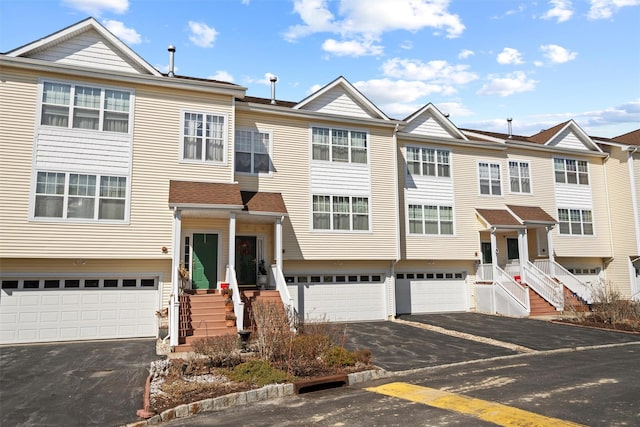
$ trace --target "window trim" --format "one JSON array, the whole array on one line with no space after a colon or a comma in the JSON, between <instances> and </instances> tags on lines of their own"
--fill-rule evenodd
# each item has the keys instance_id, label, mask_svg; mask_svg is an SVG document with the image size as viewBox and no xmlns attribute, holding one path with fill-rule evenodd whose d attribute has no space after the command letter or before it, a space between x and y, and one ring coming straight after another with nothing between
<instances>
[{"instance_id":1,"label":"window trim","mask_svg":"<svg viewBox=\"0 0 640 427\"><path fill-rule=\"evenodd\" d=\"M179 162L184 163L203 165L215 165L226 166L228 161L229 139L229 125L230 123L229 114L225 112L220 112L191 109L180 109L180 123L178 151L179 151ZM185 136L184 132L185 122L185 114L203 114L203 124L205 128L203 128L201 159L190 159L184 157L184 140ZM223 160L205 160L206 152L206 148L205 143L207 139L205 135L206 130L206 120L207 116L222 117L224 120L222 135L223 149Z\"/></svg>"},{"instance_id":2,"label":"window trim","mask_svg":"<svg viewBox=\"0 0 640 427\"><path fill-rule=\"evenodd\" d=\"M326 125L311 124L309 127L309 140L310 158L311 162L334 163L348 165L354 165L369 166L371 161L370 157L371 135L369 131L361 128L343 127L337 127ZM329 141L327 145L329 158L326 160L314 158L314 145L313 132L315 128L322 129L327 129L329 132ZM344 131L348 132L348 139L346 147L347 147L348 161L333 160L333 148L341 145L333 144L333 131ZM354 162L352 159L353 154L352 135L353 132L363 133L366 137L365 145L366 157L366 162Z\"/></svg>"},{"instance_id":3,"label":"window trim","mask_svg":"<svg viewBox=\"0 0 640 427\"><path fill-rule=\"evenodd\" d=\"M532 181L533 175L531 171L531 162L527 160L513 159L507 159L507 167L509 183L509 192L515 194L529 195L533 195L533 186ZM516 163L518 168L518 175L517 177L518 181L519 191L514 191L511 180L514 178L511 174L511 163ZM529 176L525 178L529 180L529 192L522 191L522 185L523 177L521 173L522 171L522 165L527 164L528 175Z\"/></svg>"},{"instance_id":4,"label":"window trim","mask_svg":"<svg viewBox=\"0 0 640 427\"><path fill-rule=\"evenodd\" d=\"M68 171L44 169L42 170L34 169L32 176L29 212L29 221L46 222L66 222L100 224L128 224L130 220L131 192L131 178L127 175L120 175L109 173L77 171ZM62 197L62 217L56 217L36 216L36 199L38 195L37 191L38 173L52 173L64 175L64 186L63 193L57 197ZM93 214L91 218L68 217L69 198L74 196L69 193L70 179L71 175L86 175L95 177L95 191L92 197L94 201ZM101 183L103 177L121 178L125 179L124 192L125 190L124 205L124 215L122 219L99 219L100 200L120 199L116 197L100 196Z\"/></svg>"},{"instance_id":5,"label":"window trim","mask_svg":"<svg viewBox=\"0 0 640 427\"><path fill-rule=\"evenodd\" d=\"M590 186L591 182L590 169L588 160L581 160L576 158L562 157L556 157L558 156L552 158L552 168L554 180L554 184L559 185L569 185ZM576 182L574 183L569 182L569 178L567 164L568 160L569 161L575 162L576 172ZM563 171L564 181L560 183L557 179L557 173L559 172L556 168L556 161L562 161L563 165ZM580 172L579 167L583 162L586 169L586 172ZM580 176L586 176L587 180L587 183L580 183Z\"/></svg>"},{"instance_id":6,"label":"window trim","mask_svg":"<svg viewBox=\"0 0 640 427\"><path fill-rule=\"evenodd\" d=\"M258 128L238 127L234 131L234 173L239 175L252 176L273 176L274 169L273 164L273 130L262 130ZM269 135L268 160L268 172L251 172L237 171L235 163L237 159L237 132L239 131L252 132L251 161L251 169L254 170L254 155L257 153L254 151L253 140L254 134L264 134ZM242 153L247 153L246 151L242 151Z\"/></svg>"},{"instance_id":7,"label":"window trim","mask_svg":"<svg viewBox=\"0 0 640 427\"><path fill-rule=\"evenodd\" d=\"M38 91L36 125L37 128L42 127L53 129L66 129L80 132L103 133L131 136L133 134L134 120L135 89L131 88L122 87L71 80L64 80L45 78L38 78ZM48 105L43 102L45 83L65 85L72 86L69 95L69 104L64 108L68 108L68 122L66 127L42 124L43 105ZM74 105L74 100L75 88L78 86L100 89L99 123L97 129L92 129L73 127L74 116L73 112L77 108L83 109ZM105 110L104 104L105 100L105 92L109 90L129 93L129 104L127 132L120 132L107 130L103 130L104 125L105 111L113 111L111 110Z\"/></svg>"},{"instance_id":8,"label":"window trim","mask_svg":"<svg viewBox=\"0 0 640 427\"><path fill-rule=\"evenodd\" d=\"M501 163L499 162L483 160L479 160L477 163L478 193L480 196L493 197L504 197L502 188L503 184ZM482 193L482 186L481 182L480 169L482 164L486 164L488 169L489 193L487 194ZM499 175L498 175L500 194L493 194L492 186L491 171L491 166L497 166Z\"/></svg>"},{"instance_id":9,"label":"window trim","mask_svg":"<svg viewBox=\"0 0 640 427\"><path fill-rule=\"evenodd\" d=\"M452 180L452 150L432 147L428 146L410 145L406 145L404 150L405 162L405 171L407 176L412 177L418 176L425 177ZM417 149L419 154L420 159L417 161L413 161L410 163L420 163L420 174L414 174L410 171L408 153L410 149ZM433 162L435 174L424 174L425 164L430 163L424 160L426 150L427 151L434 151L434 162ZM439 152L447 152L448 163L443 163L439 162ZM442 165L448 166L448 175L440 175L439 170Z\"/></svg>"},{"instance_id":10,"label":"window trim","mask_svg":"<svg viewBox=\"0 0 640 427\"><path fill-rule=\"evenodd\" d=\"M455 210L453 205L418 202L407 202L406 209L406 236L441 237L455 237L456 233L455 220ZM425 207L437 207L437 221L438 233L426 233L426 218L424 214ZM421 226L422 232L419 233L411 231L411 206L419 206L421 209ZM441 208L449 208L451 211L451 223L452 233L442 233L443 223L441 216Z\"/></svg>"},{"instance_id":11,"label":"window trim","mask_svg":"<svg viewBox=\"0 0 640 427\"><path fill-rule=\"evenodd\" d=\"M558 235L571 237L575 236L588 237L596 237L593 214L593 209L574 208L564 207L560 207L557 209L558 219ZM580 222L572 221L572 211L577 211L580 215ZM560 211L566 211L567 215L567 220L562 222ZM591 224L591 233L584 233L585 224ZM574 230L573 226L579 223L580 229L580 233L574 233L573 230ZM588 211L591 221L585 221L584 213ZM568 227L568 232L561 232L564 224Z\"/></svg>"},{"instance_id":12,"label":"window trim","mask_svg":"<svg viewBox=\"0 0 640 427\"><path fill-rule=\"evenodd\" d=\"M344 233L351 233L364 234L372 232L371 196L357 196L334 194L311 194L310 202L310 231L315 232ZM338 229L334 228L334 215L341 213L335 211L334 206L334 198L349 198L349 209L348 213L342 213L349 216L349 229ZM329 197L329 211L317 211L320 213L329 214L329 228L314 228L314 216L316 212L314 209L314 201L315 197ZM360 230L354 229L354 219L356 215L363 216L365 214L359 214L354 212L354 199L367 199L367 230Z\"/></svg>"}]
</instances>

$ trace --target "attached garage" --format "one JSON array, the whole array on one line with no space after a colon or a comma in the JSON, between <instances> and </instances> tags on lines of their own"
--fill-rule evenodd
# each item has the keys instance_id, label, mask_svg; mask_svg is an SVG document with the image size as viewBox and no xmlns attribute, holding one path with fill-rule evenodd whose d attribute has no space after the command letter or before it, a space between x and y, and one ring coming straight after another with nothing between
<instances>
[{"instance_id":1,"label":"attached garage","mask_svg":"<svg viewBox=\"0 0 640 427\"><path fill-rule=\"evenodd\" d=\"M385 276L378 274L354 274L352 275L322 276L316 275L298 275L286 277L289 290L297 310L307 320L340 322L347 321L361 321L386 320L385 289Z\"/></svg>"},{"instance_id":2,"label":"attached garage","mask_svg":"<svg viewBox=\"0 0 640 427\"><path fill-rule=\"evenodd\" d=\"M159 307L158 277L81 278L69 278L3 278L1 282L0 301L0 344L85 340L122 338L155 337L157 333L157 322L155 314Z\"/></svg>"},{"instance_id":3,"label":"attached garage","mask_svg":"<svg viewBox=\"0 0 640 427\"><path fill-rule=\"evenodd\" d=\"M466 272L428 272L426 273L397 273L396 278L396 289L395 293L397 314L412 314L467 311L469 307L468 294L468 287L466 283Z\"/></svg>"}]
</instances>

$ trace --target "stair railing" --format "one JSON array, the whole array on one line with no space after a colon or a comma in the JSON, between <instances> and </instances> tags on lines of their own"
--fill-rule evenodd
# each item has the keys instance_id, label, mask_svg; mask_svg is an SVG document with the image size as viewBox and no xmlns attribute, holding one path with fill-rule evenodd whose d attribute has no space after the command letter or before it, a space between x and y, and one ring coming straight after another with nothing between
<instances>
[{"instance_id":1,"label":"stair railing","mask_svg":"<svg viewBox=\"0 0 640 427\"><path fill-rule=\"evenodd\" d=\"M276 289L280 296L282 302L286 310L291 316L291 320L297 319L297 313L295 309L293 298L291 296L282 271L278 268L276 264L272 264L271 267L271 275L276 285Z\"/></svg>"},{"instance_id":2,"label":"stair railing","mask_svg":"<svg viewBox=\"0 0 640 427\"><path fill-rule=\"evenodd\" d=\"M502 269L496 266L495 270L494 281L494 285L500 286L504 291L511 295L514 300L525 309L528 314L530 311L530 306L529 295L527 287L523 286L514 280L514 278Z\"/></svg>"},{"instance_id":3,"label":"stair railing","mask_svg":"<svg viewBox=\"0 0 640 427\"><path fill-rule=\"evenodd\" d=\"M535 260L533 264L547 274L557 279L575 294L589 304L593 302L592 290L590 286L579 279L560 264L554 261L553 262L547 259L542 259L540 260ZM552 262L553 264L554 274L550 274Z\"/></svg>"},{"instance_id":4,"label":"stair railing","mask_svg":"<svg viewBox=\"0 0 640 427\"><path fill-rule=\"evenodd\" d=\"M562 284L556 282L553 278L546 274L532 263L527 261L522 264L524 274L523 281L544 299L555 307L556 311L562 311L564 308L564 297Z\"/></svg>"},{"instance_id":5,"label":"stair railing","mask_svg":"<svg viewBox=\"0 0 640 427\"><path fill-rule=\"evenodd\" d=\"M229 288L232 289L232 298L234 305L234 313L236 317L236 326L238 331L244 331L244 303L242 300L240 290L237 281L235 269L227 265L226 274L227 281L229 284Z\"/></svg>"}]
</instances>

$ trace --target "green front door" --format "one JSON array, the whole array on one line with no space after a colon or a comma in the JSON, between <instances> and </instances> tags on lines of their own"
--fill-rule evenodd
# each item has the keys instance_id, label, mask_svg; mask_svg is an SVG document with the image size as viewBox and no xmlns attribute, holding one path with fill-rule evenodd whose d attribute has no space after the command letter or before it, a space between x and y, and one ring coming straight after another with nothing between
<instances>
[{"instance_id":1,"label":"green front door","mask_svg":"<svg viewBox=\"0 0 640 427\"><path fill-rule=\"evenodd\" d=\"M191 276L193 289L212 289L216 288L218 276L217 268L218 262L218 234L193 234L193 241L192 245L193 251Z\"/></svg>"},{"instance_id":2,"label":"green front door","mask_svg":"<svg viewBox=\"0 0 640 427\"><path fill-rule=\"evenodd\" d=\"M239 285L250 286L256 286L257 282L257 268L256 259L257 255L256 248L257 239L256 236L236 236L236 271L237 281Z\"/></svg>"}]
</instances>

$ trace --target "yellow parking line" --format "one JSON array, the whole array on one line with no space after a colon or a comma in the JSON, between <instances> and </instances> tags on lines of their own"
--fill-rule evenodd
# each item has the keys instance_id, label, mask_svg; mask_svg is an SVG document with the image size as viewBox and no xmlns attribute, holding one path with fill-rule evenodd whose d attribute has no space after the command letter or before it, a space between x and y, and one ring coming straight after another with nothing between
<instances>
[{"instance_id":1,"label":"yellow parking line","mask_svg":"<svg viewBox=\"0 0 640 427\"><path fill-rule=\"evenodd\" d=\"M430 388L399 382L395 382L376 387L365 388L366 390L415 402L472 416L501 426L518 427L534 427L538 426L551 427L577 427L583 425L575 423L548 417L505 405Z\"/></svg>"}]
</instances>

